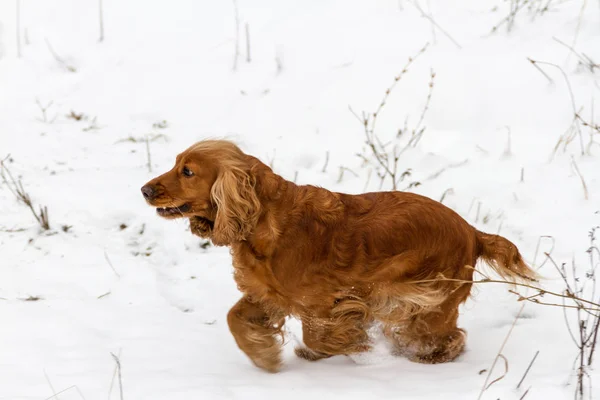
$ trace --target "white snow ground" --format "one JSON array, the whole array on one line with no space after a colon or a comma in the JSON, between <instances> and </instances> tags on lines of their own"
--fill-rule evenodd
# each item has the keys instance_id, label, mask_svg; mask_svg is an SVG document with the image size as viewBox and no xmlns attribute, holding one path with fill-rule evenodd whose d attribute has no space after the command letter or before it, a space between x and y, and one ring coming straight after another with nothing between
<instances>
[{"instance_id":1,"label":"white snow ground","mask_svg":"<svg viewBox=\"0 0 600 400\"><path fill-rule=\"evenodd\" d=\"M600 223L600 149L594 144L582 155L578 136L551 160L552 148L573 122L573 105L563 75L553 66L542 66L554 83L550 83L526 58L559 64L568 75L576 108L588 122L600 116L600 69L586 70L554 36L600 63L600 2L590 0L550 1L550 10L541 16L523 7L509 33L504 25L493 35L489 30L510 13L511 0L420 1L422 7L462 48L432 26L408 0L354 1L329 0L315 1L237 0L240 30L238 70L233 71L236 31L234 2L104 0L105 40L100 44L96 0L20 0L22 57L17 59L15 1L0 2L0 156L21 180L36 205L48 206L52 231L43 234L27 207L17 202L5 184L0 184L0 399L46 399L63 390L56 399L119 399L112 353L120 355L124 399L384 398L403 399L476 399L494 358L521 305L503 286L481 285L463 309L460 324L469 332L467 351L454 363L422 366L390 355L385 343L378 341L374 352L350 359L342 356L312 364L296 358L292 351L300 325L290 320L284 370L274 376L254 368L236 346L225 324L226 311L238 298L227 249L201 248L199 240L188 233L185 221L162 221L144 202L138 188L149 179L171 167L176 154L197 140L214 136L234 139L247 151L270 163L286 178L348 192L363 192L369 171L355 154L363 150L363 127L348 110L373 112L408 58L429 41L431 45L396 86L377 123L379 136L392 139L407 117L409 127L416 125L425 103L431 68L437 74L422 141L400 157L400 169L413 169L405 184L418 180L422 185L410 189L437 199L452 187L444 202L482 230L501 233L514 241L532 262L540 235L555 237L554 259L563 263L575 258L582 275L588 266L588 230ZM528 399L571 399L575 389L571 366L577 354L560 309L527 304L503 352L509 363L508 374L485 392L483 399L519 399L529 387ZM563 287L548 263L542 269L546 287L560 291ZM148 172L145 143L124 140L163 134L150 143L152 172ZM520 390L516 386L537 349L541 352ZM251 63L246 62L245 24L249 24ZM590 376L600 400L598 361ZM45 124L36 97L43 106L52 101ZM86 122L65 117L72 110L88 117ZM587 185L588 201L573 163L577 165ZM582 140L587 148L592 130L582 127ZM510 153L505 155L508 130L511 134ZM465 159L467 164L435 173ZM491 379L502 375L503 365L498 365ZM346 172L339 182L340 165L355 172ZM551 251L547 239L539 251ZM55 60L45 41L63 61ZM379 189L374 178L367 189ZM152 126L166 119L166 128Z\"/></svg>"}]
</instances>

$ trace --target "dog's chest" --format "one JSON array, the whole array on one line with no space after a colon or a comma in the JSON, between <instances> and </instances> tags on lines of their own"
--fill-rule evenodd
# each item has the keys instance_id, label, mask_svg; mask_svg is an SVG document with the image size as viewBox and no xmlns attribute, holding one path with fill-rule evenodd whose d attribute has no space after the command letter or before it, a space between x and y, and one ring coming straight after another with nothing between
<instances>
[{"instance_id":1,"label":"dog's chest","mask_svg":"<svg viewBox=\"0 0 600 400\"><path fill-rule=\"evenodd\" d=\"M280 283L273 274L267 259L263 258L247 245L243 245L233 249L232 256L233 254L234 277L239 290L257 301L267 302L276 304L282 308L289 308L288 302L283 294L284 290Z\"/></svg>"}]
</instances>

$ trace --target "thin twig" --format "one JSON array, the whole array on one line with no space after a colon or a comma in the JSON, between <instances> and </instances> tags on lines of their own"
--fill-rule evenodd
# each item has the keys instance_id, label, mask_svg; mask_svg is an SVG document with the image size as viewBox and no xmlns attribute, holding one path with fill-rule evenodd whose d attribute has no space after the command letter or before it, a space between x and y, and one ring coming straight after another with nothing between
<instances>
[{"instance_id":1,"label":"thin twig","mask_svg":"<svg viewBox=\"0 0 600 400\"><path fill-rule=\"evenodd\" d=\"M548 62L534 60L530 59L530 60L534 65L538 64L547 65L558 69L561 73L564 79L568 89L570 97L573 115L574 120L572 124L575 128L578 134L580 139L581 153L583 155L585 151L584 149L583 140L581 129L579 125L579 122L575 116L578 114L575 99L571 85L567 75L563 69L559 66L555 64Z\"/></svg>"},{"instance_id":2,"label":"thin twig","mask_svg":"<svg viewBox=\"0 0 600 400\"><path fill-rule=\"evenodd\" d=\"M146 137L145 140L146 145L147 161L147 167L149 172L152 172L151 151L150 153L150 141L148 137Z\"/></svg>"},{"instance_id":3,"label":"thin twig","mask_svg":"<svg viewBox=\"0 0 600 400\"><path fill-rule=\"evenodd\" d=\"M117 369L117 373L119 385L120 396L120 400L124 400L123 393L122 378L121 369L121 365L120 360L118 356L111 352L111 354L116 363Z\"/></svg>"},{"instance_id":4,"label":"thin twig","mask_svg":"<svg viewBox=\"0 0 600 400\"><path fill-rule=\"evenodd\" d=\"M99 33L99 42L103 42L104 38L104 32L103 13L103 0L99 0Z\"/></svg>"},{"instance_id":5,"label":"thin twig","mask_svg":"<svg viewBox=\"0 0 600 400\"><path fill-rule=\"evenodd\" d=\"M39 216L36 211L30 196L25 190L21 181L17 181L4 163L4 161L0 161L0 177L18 201L20 201L27 206L42 229L46 230L50 230L48 211L47 207L40 207ZM8 175L8 180L4 172Z\"/></svg>"},{"instance_id":6,"label":"thin twig","mask_svg":"<svg viewBox=\"0 0 600 400\"><path fill-rule=\"evenodd\" d=\"M119 273L117 272L112 263L106 251L104 251L104 255L105 259L110 267L113 271L115 275L119 278L121 277Z\"/></svg>"},{"instance_id":7,"label":"thin twig","mask_svg":"<svg viewBox=\"0 0 600 400\"><path fill-rule=\"evenodd\" d=\"M508 363L505 357L501 354L508 340L511 335L516 324L525 306L525 303L523 303L514 320L497 354L487 375L481 390L478 397L478 400L482 398L484 391L488 389L492 384L498 381L504 377L508 371ZM505 373L500 377L488 384L489 379L497 362L502 356L505 362Z\"/></svg>"},{"instance_id":8,"label":"thin twig","mask_svg":"<svg viewBox=\"0 0 600 400\"><path fill-rule=\"evenodd\" d=\"M59 400L58 396L55 389L52 384L45 370L44 371L43 370L44 374L46 380L52 391L53 395L56 400Z\"/></svg>"},{"instance_id":9,"label":"thin twig","mask_svg":"<svg viewBox=\"0 0 600 400\"><path fill-rule=\"evenodd\" d=\"M516 388L519 389L521 385L525 379L537 357L539 353L539 349L535 354L533 358L529 364L523 375Z\"/></svg>"},{"instance_id":10,"label":"thin twig","mask_svg":"<svg viewBox=\"0 0 600 400\"><path fill-rule=\"evenodd\" d=\"M251 54L250 41L250 37L249 24L247 23L245 24L246 42L246 62L249 63L251 62Z\"/></svg>"},{"instance_id":11,"label":"thin twig","mask_svg":"<svg viewBox=\"0 0 600 400\"><path fill-rule=\"evenodd\" d=\"M529 392L531 388L531 385L523 394L519 399L519 400L523 400Z\"/></svg>"},{"instance_id":12,"label":"thin twig","mask_svg":"<svg viewBox=\"0 0 600 400\"><path fill-rule=\"evenodd\" d=\"M72 389L75 389L78 393L80 397L84 400L85 400L85 398L82 393L79 389L77 385L74 385L62 390L55 394L45 399L46 400L52 400L52 399L56 400L57 398L56 396L66 392Z\"/></svg>"},{"instance_id":13,"label":"thin twig","mask_svg":"<svg viewBox=\"0 0 600 400\"><path fill-rule=\"evenodd\" d=\"M573 157L574 156L571 156L572 162L572 164L580 179L583 187L585 201L589 199L589 196L587 186L585 181Z\"/></svg>"},{"instance_id":14,"label":"thin twig","mask_svg":"<svg viewBox=\"0 0 600 400\"><path fill-rule=\"evenodd\" d=\"M21 58L21 40L20 15L20 0L16 0L16 32L17 50L17 54L18 58Z\"/></svg>"},{"instance_id":15,"label":"thin twig","mask_svg":"<svg viewBox=\"0 0 600 400\"><path fill-rule=\"evenodd\" d=\"M326 154L325 163L323 167L321 172L324 173L325 173L328 165L329 159L329 151L326 151Z\"/></svg>"},{"instance_id":16,"label":"thin twig","mask_svg":"<svg viewBox=\"0 0 600 400\"><path fill-rule=\"evenodd\" d=\"M117 371L118 365L119 364L116 364L112 375L111 382L109 388L108 396L108 400L111 400L112 390L113 392L114 383L117 375L118 369ZM119 349L118 353L118 357L122 356L121 355L121 349Z\"/></svg>"},{"instance_id":17,"label":"thin twig","mask_svg":"<svg viewBox=\"0 0 600 400\"><path fill-rule=\"evenodd\" d=\"M416 1L408 0L408 2L414 6L420 12L422 16L430 21L432 25L436 27L441 32L457 46L457 48L462 49L462 46L445 30L432 18L432 16L426 13L425 12Z\"/></svg>"},{"instance_id":18,"label":"thin twig","mask_svg":"<svg viewBox=\"0 0 600 400\"><path fill-rule=\"evenodd\" d=\"M582 3L575 32L572 43L571 44L571 48L574 48L576 45L583 17L585 8L586 8L587 4L587 0L583 0Z\"/></svg>"},{"instance_id":19,"label":"thin twig","mask_svg":"<svg viewBox=\"0 0 600 400\"><path fill-rule=\"evenodd\" d=\"M58 63L71 72L77 72L76 68L70 65L66 62L55 52L48 39L44 38L45 42L50 52Z\"/></svg>"},{"instance_id":20,"label":"thin twig","mask_svg":"<svg viewBox=\"0 0 600 400\"><path fill-rule=\"evenodd\" d=\"M553 84L554 82L550 76L537 65L536 61L532 60L531 58L527 58L527 59L539 72L543 74L543 75L549 82L549 83Z\"/></svg>"},{"instance_id":21,"label":"thin twig","mask_svg":"<svg viewBox=\"0 0 600 400\"><path fill-rule=\"evenodd\" d=\"M441 203L443 203L444 200L448 194L453 194L454 192L453 188L447 188L443 193L439 201Z\"/></svg>"},{"instance_id":22,"label":"thin twig","mask_svg":"<svg viewBox=\"0 0 600 400\"><path fill-rule=\"evenodd\" d=\"M600 65L596 64L588 57L580 54L572 47L555 37L552 37L553 40L570 50L570 52L576 56L580 61L582 65L587 65L590 69L593 73L594 72L594 68L600 68Z\"/></svg>"},{"instance_id":23,"label":"thin twig","mask_svg":"<svg viewBox=\"0 0 600 400\"><path fill-rule=\"evenodd\" d=\"M57 116L56 114L53 119L49 121L48 120L47 110L53 105L53 100L49 101L47 105L43 106L40 101L36 96L36 103L40 109L42 113L42 119L36 118L40 121L46 123L52 123L56 120Z\"/></svg>"},{"instance_id":24,"label":"thin twig","mask_svg":"<svg viewBox=\"0 0 600 400\"><path fill-rule=\"evenodd\" d=\"M476 281L451 278L447 278L443 276L440 276L434 279L428 279L412 281L408 281L407 283L414 284L441 282L454 282L462 284L480 284L489 283L502 284L527 288L539 291L552 296L568 299L587 304L594 308L586 307L587 310L594 311L600 311L600 303L595 303L595 302L580 298L571 293L563 294L547 290L533 285L517 282L506 281L502 280L488 279L480 280ZM580 308L584 308L581 305Z\"/></svg>"},{"instance_id":25,"label":"thin twig","mask_svg":"<svg viewBox=\"0 0 600 400\"><path fill-rule=\"evenodd\" d=\"M427 181L432 180L437 178L444 172L449 169L457 168L462 166L468 163L469 159L466 159L460 162L450 164L445 167L442 168L435 173L425 178L424 181Z\"/></svg>"},{"instance_id":26,"label":"thin twig","mask_svg":"<svg viewBox=\"0 0 600 400\"><path fill-rule=\"evenodd\" d=\"M390 87L386 91L379 105L376 110L372 115L373 119L370 131L374 131L375 127L376 119L379 114L386 103L388 98L390 94L394 89L398 82L407 71L417 58L427 50L429 43L427 42L414 56L409 58L407 63L401 71L394 79L394 81Z\"/></svg>"},{"instance_id":27,"label":"thin twig","mask_svg":"<svg viewBox=\"0 0 600 400\"><path fill-rule=\"evenodd\" d=\"M238 7L237 0L233 0L235 20L235 49L233 67L233 69L234 73L237 69L239 54L239 48L240 34L239 29L240 31L239 25L240 27L239 12Z\"/></svg>"}]
</instances>

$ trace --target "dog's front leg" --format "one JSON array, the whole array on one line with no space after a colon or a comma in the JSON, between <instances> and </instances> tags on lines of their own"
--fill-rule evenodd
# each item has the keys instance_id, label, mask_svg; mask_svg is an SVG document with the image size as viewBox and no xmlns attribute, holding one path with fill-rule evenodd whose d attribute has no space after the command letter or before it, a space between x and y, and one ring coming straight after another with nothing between
<instances>
[{"instance_id":1,"label":"dog's front leg","mask_svg":"<svg viewBox=\"0 0 600 400\"><path fill-rule=\"evenodd\" d=\"M230 330L236 341L239 347L253 362L257 366L270 372L277 372L282 365L281 354L283 339L283 333L282 329L285 322L285 315L277 313L269 313L261 304L253 302L247 297L244 297L234 305L228 314L228 322Z\"/></svg>"}]
</instances>

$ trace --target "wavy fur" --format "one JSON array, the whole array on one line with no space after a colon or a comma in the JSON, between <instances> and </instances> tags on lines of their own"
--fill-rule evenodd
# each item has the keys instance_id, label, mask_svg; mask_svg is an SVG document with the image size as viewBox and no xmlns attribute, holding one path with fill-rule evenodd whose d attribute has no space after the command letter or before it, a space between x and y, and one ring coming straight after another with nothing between
<instances>
[{"instance_id":1,"label":"wavy fur","mask_svg":"<svg viewBox=\"0 0 600 400\"><path fill-rule=\"evenodd\" d=\"M231 246L235 280L244 297L229 312L228 322L237 344L257 366L273 372L281 366L281 335L286 316L295 316L302 321L305 346L297 349L297 355L310 360L365 351L370 348L367 330L375 324L380 324L398 352L416 362L431 363L451 361L462 352L466 335L457 325L459 305L470 295L471 284L436 280L438 276L472 281L473 267L479 258L488 262L501 276L511 279L535 279L535 274L523 261L515 245L504 238L479 232L451 209L426 197L404 192L383 192L349 195L311 186L300 186L285 180L256 158L245 154L231 142L203 140L178 156L176 165L172 170L148 183L144 193L158 193L147 198L149 203L158 207L177 205L176 212L162 212L169 215L188 217L193 234L213 240L214 244Z\"/></svg>"}]
</instances>

